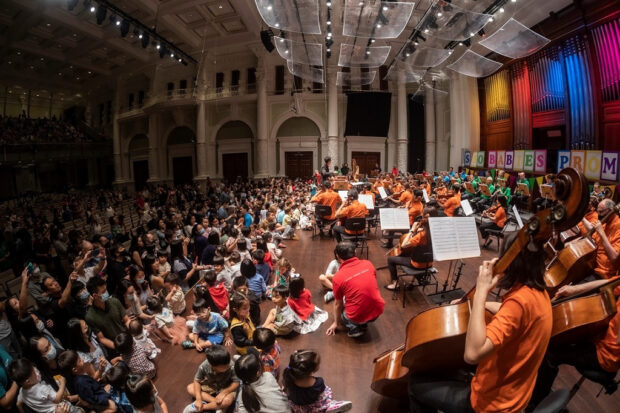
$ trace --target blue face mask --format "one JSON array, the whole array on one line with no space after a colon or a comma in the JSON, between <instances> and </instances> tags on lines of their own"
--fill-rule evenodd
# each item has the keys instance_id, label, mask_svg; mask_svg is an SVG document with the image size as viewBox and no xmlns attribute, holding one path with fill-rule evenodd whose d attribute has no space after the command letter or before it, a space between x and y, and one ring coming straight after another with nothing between
<instances>
[{"instance_id":1,"label":"blue face mask","mask_svg":"<svg viewBox=\"0 0 620 413\"><path fill-rule=\"evenodd\" d=\"M84 301L85 301L90 297L90 293L86 290L83 291L83 292L79 294L79 298Z\"/></svg>"},{"instance_id":2,"label":"blue face mask","mask_svg":"<svg viewBox=\"0 0 620 413\"><path fill-rule=\"evenodd\" d=\"M107 290L106 292L101 295L101 299L104 303L105 302L110 298L110 295Z\"/></svg>"},{"instance_id":3,"label":"blue face mask","mask_svg":"<svg viewBox=\"0 0 620 413\"><path fill-rule=\"evenodd\" d=\"M146 281L145 280L144 278L140 278L136 280L138 283L138 284L142 284Z\"/></svg>"},{"instance_id":4,"label":"blue face mask","mask_svg":"<svg viewBox=\"0 0 620 413\"><path fill-rule=\"evenodd\" d=\"M205 234L206 230L204 229L202 229L199 231L200 235L201 235Z\"/></svg>"}]
</instances>

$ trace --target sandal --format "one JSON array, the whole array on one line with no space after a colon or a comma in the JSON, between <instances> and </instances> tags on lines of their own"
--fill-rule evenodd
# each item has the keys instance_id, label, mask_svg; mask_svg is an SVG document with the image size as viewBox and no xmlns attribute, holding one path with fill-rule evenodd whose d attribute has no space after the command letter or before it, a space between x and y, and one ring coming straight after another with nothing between
<instances>
[{"instance_id":1,"label":"sandal","mask_svg":"<svg viewBox=\"0 0 620 413\"><path fill-rule=\"evenodd\" d=\"M186 340L181 343L183 349L191 349L195 348L195 345L193 341L189 340Z\"/></svg>"},{"instance_id":2,"label":"sandal","mask_svg":"<svg viewBox=\"0 0 620 413\"><path fill-rule=\"evenodd\" d=\"M390 288L390 285L384 285L384 288L389 291L393 292L397 290L398 286L396 285L394 285L394 286Z\"/></svg>"}]
</instances>

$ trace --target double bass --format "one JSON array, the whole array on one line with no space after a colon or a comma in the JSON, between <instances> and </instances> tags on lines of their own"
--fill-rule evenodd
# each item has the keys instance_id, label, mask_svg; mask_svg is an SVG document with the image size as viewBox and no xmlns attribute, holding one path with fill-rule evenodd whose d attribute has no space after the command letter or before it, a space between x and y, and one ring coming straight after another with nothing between
<instances>
[{"instance_id":1,"label":"double bass","mask_svg":"<svg viewBox=\"0 0 620 413\"><path fill-rule=\"evenodd\" d=\"M551 296L562 286L570 283L579 281L588 275L591 270L591 263L595 256L597 247L591 237L594 231L593 227L581 238L568 243L564 248L558 251L547 266L544 276L548 291ZM602 225L609 220L615 215L620 213L620 202L613 209L600 220Z\"/></svg>"},{"instance_id":2,"label":"double bass","mask_svg":"<svg viewBox=\"0 0 620 413\"><path fill-rule=\"evenodd\" d=\"M455 369L465 365L463 357L470 312L470 300L474 293L473 289L457 303L429 309L413 317L407 324L405 344L376 359L371 388L378 393L391 396L402 395L402 383L407 374L437 371L441 369ZM575 225L583 215L588 201L588 188L584 176L573 168L566 168L560 172L554 188L557 202L552 208L540 211L517 233L515 240L494 265L494 275L503 274L522 249L529 247L531 243L542 244L551 234L554 229L564 230ZM401 366L394 366L398 361Z\"/></svg>"},{"instance_id":3,"label":"double bass","mask_svg":"<svg viewBox=\"0 0 620 413\"><path fill-rule=\"evenodd\" d=\"M396 256L407 255L411 252L412 248L403 248L403 246L407 244L412 236L417 233L420 228L421 221L416 221L413 225L410 231L400 236L398 244L385 255L392 257Z\"/></svg>"}]
</instances>

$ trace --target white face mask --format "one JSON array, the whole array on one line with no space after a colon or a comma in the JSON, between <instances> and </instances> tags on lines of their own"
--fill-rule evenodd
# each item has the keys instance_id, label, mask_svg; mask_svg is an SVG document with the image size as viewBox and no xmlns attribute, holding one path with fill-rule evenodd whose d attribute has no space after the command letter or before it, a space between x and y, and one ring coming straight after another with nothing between
<instances>
[{"instance_id":1,"label":"white face mask","mask_svg":"<svg viewBox=\"0 0 620 413\"><path fill-rule=\"evenodd\" d=\"M50 348L50 350L44 356L45 359L50 360L54 360L56 357L57 353L56 348L52 345Z\"/></svg>"}]
</instances>

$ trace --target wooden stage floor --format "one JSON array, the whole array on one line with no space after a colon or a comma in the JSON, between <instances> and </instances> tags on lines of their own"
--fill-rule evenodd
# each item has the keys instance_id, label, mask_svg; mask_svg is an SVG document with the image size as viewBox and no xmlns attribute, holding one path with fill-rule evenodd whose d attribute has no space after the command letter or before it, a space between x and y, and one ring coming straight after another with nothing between
<instances>
[{"instance_id":1,"label":"wooden stage floor","mask_svg":"<svg viewBox=\"0 0 620 413\"><path fill-rule=\"evenodd\" d=\"M386 305L384 314L368 328L368 333L360 340L351 339L341 332L331 337L325 336L325 331L332 321L332 303L325 305L323 299L324 292L318 281L318 275L323 272L333 256L334 240L330 238L311 240L311 232L298 231L300 241L288 241L285 253L296 269L306 279L306 287L312 292L314 304L330 312L330 319L315 333L278 340L282 350L282 369L287 366L290 354L297 349L315 349L321 354L322 362L318 373L334 391L334 398L353 401L353 412L406 412L408 407L399 405L398 401L382 398L370 389L373 367L372 360L379 354L404 342L406 324L411 317L432 306L420 290L407 291L407 306L403 310L401 300L392 300L392 294L382 287L390 281L387 269L378 271L378 283ZM204 358L204 354L155 341L163 350L156 360L158 375L155 382L160 395L166 402L171 413L180 413L191 400L185 389L186 385L192 381L195 371ZM620 404L620 391L610 396L603 393L597 398L601 386L586 381L568 406L570 412L618 412ZM458 286L466 291L474 285L480 258L465 260L466 264ZM370 249L370 259L377 268L386 265L385 251L371 232ZM563 366L555 384L556 388L562 387L570 388L580 377L573 368ZM440 287L448 271L448 263L436 263ZM495 241L489 250L483 250L483 258L492 259L497 253ZM272 304L268 302L262 304L263 320Z\"/></svg>"}]
</instances>

